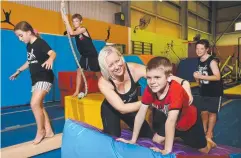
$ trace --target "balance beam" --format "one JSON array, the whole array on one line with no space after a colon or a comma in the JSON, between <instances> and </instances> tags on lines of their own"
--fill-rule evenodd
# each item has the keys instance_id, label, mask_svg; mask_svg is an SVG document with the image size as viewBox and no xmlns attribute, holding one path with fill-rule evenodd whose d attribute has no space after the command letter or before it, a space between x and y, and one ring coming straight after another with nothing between
<instances>
[{"instance_id":1,"label":"balance beam","mask_svg":"<svg viewBox=\"0 0 241 158\"><path fill-rule=\"evenodd\" d=\"M53 150L57 149L61 147L62 139L62 133L60 134L58 134L51 138L45 138L42 142L37 145L33 145L31 141L15 145L9 147L3 148L0 150L1 152L2 158L23 158L30 157L47 152Z\"/></svg>"}]
</instances>

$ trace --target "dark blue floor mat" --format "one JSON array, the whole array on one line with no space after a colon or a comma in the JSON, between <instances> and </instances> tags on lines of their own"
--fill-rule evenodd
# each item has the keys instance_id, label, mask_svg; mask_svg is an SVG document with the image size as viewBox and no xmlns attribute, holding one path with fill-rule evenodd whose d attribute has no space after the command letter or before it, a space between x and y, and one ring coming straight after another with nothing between
<instances>
[{"instance_id":1,"label":"dark blue floor mat","mask_svg":"<svg viewBox=\"0 0 241 158\"><path fill-rule=\"evenodd\" d=\"M2 123L1 124L1 130L3 130L10 127L10 128L15 126L15 127L24 125L32 123L35 123L35 119L31 109L28 111L19 112L15 113L5 114L1 116ZM45 108L48 114L50 119L56 118L59 117L64 116L64 112L63 107L61 107L60 105L54 106Z\"/></svg>"},{"instance_id":2,"label":"dark blue floor mat","mask_svg":"<svg viewBox=\"0 0 241 158\"><path fill-rule=\"evenodd\" d=\"M215 140L217 144L222 144L231 146L241 148L241 101L240 99L238 100L234 100L223 107L221 109L219 113L219 119L217 123L216 124L214 131L214 140Z\"/></svg>"},{"instance_id":3,"label":"dark blue floor mat","mask_svg":"<svg viewBox=\"0 0 241 158\"><path fill-rule=\"evenodd\" d=\"M61 149L57 149L55 150L41 154L31 157L33 158L61 158Z\"/></svg>"},{"instance_id":4,"label":"dark blue floor mat","mask_svg":"<svg viewBox=\"0 0 241 158\"><path fill-rule=\"evenodd\" d=\"M14 112L18 111L31 109L30 106L31 105L22 105L18 106L15 106L2 108L1 110L1 114L9 113L10 112ZM52 102L44 103L45 108L47 106L57 105L61 105L60 104L59 100L58 102Z\"/></svg>"},{"instance_id":5,"label":"dark blue floor mat","mask_svg":"<svg viewBox=\"0 0 241 158\"><path fill-rule=\"evenodd\" d=\"M35 137L36 132L37 128L36 125L31 125L33 126L30 126L13 130L1 133L1 148L2 148L18 144L30 141L34 139ZM56 120L51 121L52 126L55 134L62 133L63 131L64 123L65 121L63 117L62 119Z\"/></svg>"}]
</instances>

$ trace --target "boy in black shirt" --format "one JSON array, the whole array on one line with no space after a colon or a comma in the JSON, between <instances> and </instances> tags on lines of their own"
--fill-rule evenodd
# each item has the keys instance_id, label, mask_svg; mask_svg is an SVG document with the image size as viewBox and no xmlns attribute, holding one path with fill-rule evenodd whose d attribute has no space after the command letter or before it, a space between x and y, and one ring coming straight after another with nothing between
<instances>
[{"instance_id":1,"label":"boy in black shirt","mask_svg":"<svg viewBox=\"0 0 241 158\"><path fill-rule=\"evenodd\" d=\"M201 112L205 134L206 132L206 137L211 140L213 136L213 130L216 122L217 116L217 114L220 108L221 102L221 97L223 94L223 87L221 79L220 71L218 66L218 62L214 59L214 57L208 54L209 47L209 43L208 40L202 39L196 43L196 52L199 58L198 71L194 72L194 77L196 80L200 85L200 95L202 96L201 103L201 108L202 114Z\"/></svg>"},{"instance_id":2,"label":"boy in black shirt","mask_svg":"<svg viewBox=\"0 0 241 158\"><path fill-rule=\"evenodd\" d=\"M98 60L98 54L95 48L89 33L87 29L85 27L81 27L82 21L82 16L79 14L74 14L72 17L72 21L75 29L73 31L69 23L67 16L62 12L62 16L67 27L67 31L70 35L75 36L76 44L79 52L81 56L79 63L82 69L96 72L96 76L99 77L100 75L100 70ZM81 79L81 73L79 68L77 69L76 86L76 90L74 94L71 96L75 96L74 97L78 95L80 91ZM61 12L64 8L64 3L61 3Z\"/></svg>"}]
</instances>

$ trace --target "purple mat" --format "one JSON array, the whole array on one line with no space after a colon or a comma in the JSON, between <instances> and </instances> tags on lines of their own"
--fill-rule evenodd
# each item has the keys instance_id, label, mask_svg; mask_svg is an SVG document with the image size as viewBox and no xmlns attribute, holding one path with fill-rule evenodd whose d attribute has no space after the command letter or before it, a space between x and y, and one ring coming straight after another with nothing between
<instances>
[{"instance_id":1,"label":"purple mat","mask_svg":"<svg viewBox=\"0 0 241 158\"><path fill-rule=\"evenodd\" d=\"M206 155L197 151L197 149L192 148L186 145L181 142L179 142L175 141L173 149L173 153L174 153L177 155L195 155L199 156L202 155ZM223 145L217 145L217 148L212 149L208 155L215 155L219 156L223 155L227 155L235 153L240 153L241 151L241 149ZM157 147L161 149L165 146L152 142L151 139L144 138L140 138L139 140L138 138L137 144L141 145L142 146L149 147L153 147L153 146ZM122 130L121 137L127 139L131 139L132 133L131 131L127 130Z\"/></svg>"},{"instance_id":2,"label":"purple mat","mask_svg":"<svg viewBox=\"0 0 241 158\"><path fill-rule=\"evenodd\" d=\"M190 147L180 142L175 141L173 149L173 153L174 153L177 155L184 155L182 156L189 155L187 156L193 155L197 156L206 155L197 151L199 150ZM241 148L237 148L224 145L217 145L217 147L211 150L208 155L212 155L221 156L239 153L241 153ZM146 147L157 147L161 149L165 146L152 142L152 140L147 138L139 138L137 142L138 145ZM130 130L122 130L121 135L121 137L127 139L131 139L132 133ZM73 121L87 128L95 130L100 132L103 133L100 129L97 128L90 125L72 120ZM115 138L117 137L112 137Z\"/></svg>"}]
</instances>

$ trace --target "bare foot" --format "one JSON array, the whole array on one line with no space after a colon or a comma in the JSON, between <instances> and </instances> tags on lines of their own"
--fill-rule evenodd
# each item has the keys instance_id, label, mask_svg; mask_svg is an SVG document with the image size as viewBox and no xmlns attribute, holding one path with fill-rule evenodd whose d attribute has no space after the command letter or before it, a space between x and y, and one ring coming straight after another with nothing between
<instances>
[{"instance_id":1,"label":"bare foot","mask_svg":"<svg viewBox=\"0 0 241 158\"><path fill-rule=\"evenodd\" d=\"M79 92L78 94L78 91L74 91L76 92L71 96L74 97L78 96Z\"/></svg>"},{"instance_id":2,"label":"bare foot","mask_svg":"<svg viewBox=\"0 0 241 158\"><path fill-rule=\"evenodd\" d=\"M48 131L47 130L45 137L46 138L50 138L54 136L54 134L52 130Z\"/></svg>"},{"instance_id":3,"label":"bare foot","mask_svg":"<svg viewBox=\"0 0 241 158\"><path fill-rule=\"evenodd\" d=\"M34 146L35 145L39 144L44 138L45 136L45 131L44 130L40 132L37 132L36 136L33 142Z\"/></svg>"},{"instance_id":4,"label":"bare foot","mask_svg":"<svg viewBox=\"0 0 241 158\"><path fill-rule=\"evenodd\" d=\"M216 148L217 146L217 144L210 138L206 137L207 141L210 143L212 148Z\"/></svg>"}]
</instances>

